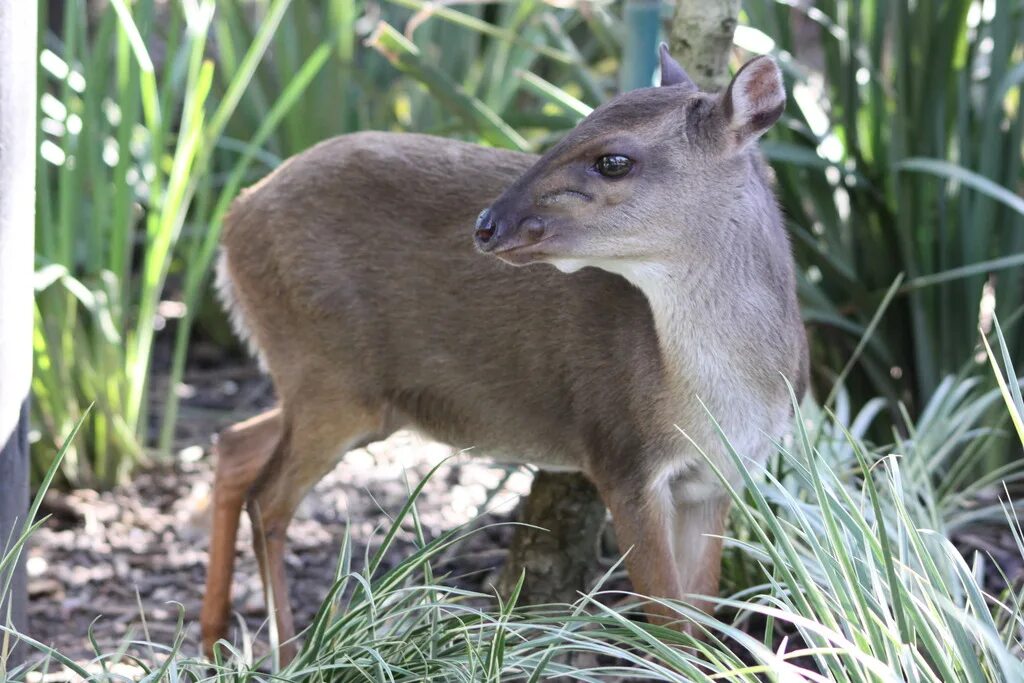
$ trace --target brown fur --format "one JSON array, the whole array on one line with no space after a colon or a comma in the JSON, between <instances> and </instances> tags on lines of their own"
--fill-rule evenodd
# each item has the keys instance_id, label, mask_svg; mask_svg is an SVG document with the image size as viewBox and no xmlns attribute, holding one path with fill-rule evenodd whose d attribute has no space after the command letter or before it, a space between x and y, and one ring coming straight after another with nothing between
<instances>
[{"instance_id":1,"label":"brown fur","mask_svg":"<svg viewBox=\"0 0 1024 683\"><path fill-rule=\"evenodd\" d=\"M783 375L801 388L805 382L805 341L795 300L792 258L762 163L748 145L764 130L770 112L725 106L719 97L676 86L630 92L599 109L542 158L426 136L362 133L329 140L294 158L237 200L225 227L220 281L236 321L262 354L280 399L280 411L233 429L222 440L216 482L214 536L202 622L206 651L223 635L229 607L231 562L241 500L246 497L260 533L257 551L283 639L295 635L282 562L286 527L303 495L346 451L409 424L451 444L506 459L579 469L591 477L610 509L633 582L639 592L671 598L716 592L721 544L705 534L722 534L729 500L698 452L675 428L681 426L732 479L736 478L697 395L755 461L762 462L789 413ZM516 268L473 251L473 220L488 205L498 230L493 253L512 264L543 263L593 265L569 276L547 266ZM612 182L592 172L595 157L623 153L638 161L631 176ZM777 98L780 84L749 84ZM654 606L652 617L671 620L671 611Z\"/></svg>"}]
</instances>

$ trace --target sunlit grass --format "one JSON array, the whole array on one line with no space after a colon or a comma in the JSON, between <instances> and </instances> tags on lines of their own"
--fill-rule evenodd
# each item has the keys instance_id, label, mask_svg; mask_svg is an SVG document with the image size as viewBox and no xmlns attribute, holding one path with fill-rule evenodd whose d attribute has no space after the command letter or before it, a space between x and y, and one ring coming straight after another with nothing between
<instances>
[{"instance_id":1,"label":"sunlit grass","mask_svg":"<svg viewBox=\"0 0 1024 683\"><path fill-rule=\"evenodd\" d=\"M276 123L325 62L326 46L303 64L276 99L251 140L219 163L229 172L225 181L211 173L218 144L288 8L289 0L272 1L253 39L230 72L221 72L207 54L215 7L213 2L158 4L151 0L130 4L115 0L100 16L100 25L87 32L83 2L66 2L61 43L43 52L42 139L38 177L37 278L33 420L36 433L34 472L37 481L83 415L77 406L92 403L96 407L82 425L82 438L67 451L61 471L64 481L77 486L108 486L123 480L141 454L148 435L148 387L156 332L166 322L165 289L172 268L183 285L186 302L180 327L186 334L208 272L226 204L238 192L250 163ZM149 53L159 36L165 52L161 72ZM176 404L172 404L164 421L173 423ZM176 364L183 362L185 336Z\"/></svg>"}]
</instances>

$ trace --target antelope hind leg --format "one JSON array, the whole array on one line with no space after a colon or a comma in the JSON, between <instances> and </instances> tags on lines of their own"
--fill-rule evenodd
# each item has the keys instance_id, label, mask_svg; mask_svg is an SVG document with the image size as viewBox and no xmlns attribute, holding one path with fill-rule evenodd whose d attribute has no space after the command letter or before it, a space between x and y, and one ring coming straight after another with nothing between
<instances>
[{"instance_id":1,"label":"antelope hind leg","mask_svg":"<svg viewBox=\"0 0 1024 683\"><path fill-rule=\"evenodd\" d=\"M382 416L358 409L356 405L295 400L288 405L297 404L278 449L262 473L249 498L248 507L253 524L255 554L259 563L268 608L275 620L282 664L289 662L297 653L296 632L284 564L287 528L298 505L308 492L335 464L342 455L353 446L366 441L370 435L380 435Z\"/></svg>"},{"instance_id":2,"label":"antelope hind leg","mask_svg":"<svg viewBox=\"0 0 1024 683\"><path fill-rule=\"evenodd\" d=\"M269 460L280 440L282 432L281 411L275 408L251 419L234 425L220 434L215 449L218 454L212 497L212 524L205 594L200 619L204 653L212 658L214 643L225 636L230 612L231 587L234 567L236 538L242 507L251 487Z\"/></svg>"}]
</instances>

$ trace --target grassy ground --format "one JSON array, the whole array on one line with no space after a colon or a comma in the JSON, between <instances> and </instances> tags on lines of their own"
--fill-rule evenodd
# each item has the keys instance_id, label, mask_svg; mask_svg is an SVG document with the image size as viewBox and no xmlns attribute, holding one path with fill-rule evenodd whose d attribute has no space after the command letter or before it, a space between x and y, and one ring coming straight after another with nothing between
<instances>
[{"instance_id":1,"label":"grassy ground","mask_svg":"<svg viewBox=\"0 0 1024 683\"><path fill-rule=\"evenodd\" d=\"M833 415L808 400L794 423L794 432L762 474L751 472L745 493L738 490L726 556L724 592L712 617L673 603L681 618L700 623L702 641L635 619L644 598L623 591L614 579L618 566L576 604L517 609L514 597L496 603L487 590L459 583L460 570L446 563L482 531L472 523L444 529L421 504L438 473L429 470L369 546L346 530L338 553L333 585L302 636L304 645L297 660L278 673L272 636L254 648L249 631L222 645L216 663L197 660L190 614L184 611L174 632L158 638L143 631L118 646L100 644L91 663L76 662L40 642L21 641L39 653L29 666L36 673L63 666L72 673L114 681L118 676L94 672L114 664L141 666L151 680L198 680L212 675L227 680L270 680L274 675L293 680L543 680L560 674L576 680L656 680L1015 681L1024 676L1021 574L1024 540L1017 518L1020 472L1017 466L981 477L972 475L971 458L991 441L1008 441L1007 423L1020 428L1024 405L1015 381L992 391L973 378L947 378L920 418L893 431L910 435L885 444L866 440L873 423L886 420L879 401L852 414L841 392ZM1002 379L1014 376L998 344L990 360Z\"/></svg>"}]
</instances>

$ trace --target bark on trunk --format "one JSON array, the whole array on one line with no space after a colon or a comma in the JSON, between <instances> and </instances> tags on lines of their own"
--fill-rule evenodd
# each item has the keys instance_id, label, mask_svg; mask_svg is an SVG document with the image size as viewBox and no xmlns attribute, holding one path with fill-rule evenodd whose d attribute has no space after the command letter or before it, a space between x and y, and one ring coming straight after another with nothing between
<instances>
[{"instance_id":1,"label":"bark on trunk","mask_svg":"<svg viewBox=\"0 0 1024 683\"><path fill-rule=\"evenodd\" d=\"M520 507L519 522L541 528L517 527L497 589L500 594L506 596L512 592L521 574L525 571L525 580L518 603L531 605L557 602L570 603L576 600L579 592L588 590L600 572L598 560L602 532L606 517L606 509L595 488L582 474L541 472L536 475L529 496Z\"/></svg>"},{"instance_id":2,"label":"bark on trunk","mask_svg":"<svg viewBox=\"0 0 1024 683\"><path fill-rule=\"evenodd\" d=\"M670 51L701 89L712 91L720 90L727 86L729 81L728 63L741 2L737 0L677 0L677 5L671 28L669 44Z\"/></svg>"},{"instance_id":3,"label":"bark on trunk","mask_svg":"<svg viewBox=\"0 0 1024 683\"><path fill-rule=\"evenodd\" d=\"M0 556L5 553L8 542L20 534L28 508L28 477L27 404L31 379L32 291L34 212L36 68L36 36L37 2L32 1L0 2ZM26 629L26 587L23 560L14 567L10 593L0 596L0 623L9 623L21 633ZM6 662L0 659L0 680L5 678L6 670L23 657L26 647L17 647ZM0 572L0 591L10 577Z\"/></svg>"}]
</instances>

